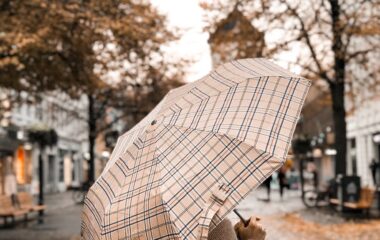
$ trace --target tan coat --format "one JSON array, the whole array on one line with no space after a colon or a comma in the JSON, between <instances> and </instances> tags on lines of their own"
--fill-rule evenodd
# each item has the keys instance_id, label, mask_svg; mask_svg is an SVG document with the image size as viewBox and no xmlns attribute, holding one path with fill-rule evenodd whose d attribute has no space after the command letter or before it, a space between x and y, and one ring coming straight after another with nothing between
<instances>
[{"instance_id":1,"label":"tan coat","mask_svg":"<svg viewBox=\"0 0 380 240\"><path fill-rule=\"evenodd\" d=\"M233 227L231 222L227 219L225 219L219 224L218 224L214 230L210 232L208 236L208 240L237 240L237 238Z\"/></svg>"}]
</instances>

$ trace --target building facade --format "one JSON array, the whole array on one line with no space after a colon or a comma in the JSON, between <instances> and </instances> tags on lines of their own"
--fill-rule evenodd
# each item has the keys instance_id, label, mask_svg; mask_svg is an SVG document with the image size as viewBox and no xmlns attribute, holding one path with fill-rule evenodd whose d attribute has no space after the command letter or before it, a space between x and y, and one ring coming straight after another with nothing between
<instances>
[{"instance_id":1,"label":"building facade","mask_svg":"<svg viewBox=\"0 0 380 240\"><path fill-rule=\"evenodd\" d=\"M370 167L371 162L374 160L379 163L380 159L380 98L374 98L374 99L364 102L361 107L356 109L355 112L347 117L348 157L348 173L351 175L357 175L361 177L362 185L365 186L367 185L372 186L374 185L373 179ZM378 180L379 176L377 176Z\"/></svg>"},{"instance_id":2,"label":"building facade","mask_svg":"<svg viewBox=\"0 0 380 240\"><path fill-rule=\"evenodd\" d=\"M367 54L366 58L358 63L354 62L348 66L348 79L346 99L347 125L348 152L347 156L348 174L357 175L361 177L362 186L373 186L374 182L370 166L373 161L379 163L380 161L380 65L378 62L380 58L380 49L377 48ZM352 40L351 48L355 50L370 46L359 38ZM377 184L380 185L380 168L378 168L377 175ZM376 41L376 36L370 36L367 37ZM376 26L379 31L380 27Z\"/></svg>"},{"instance_id":3,"label":"building facade","mask_svg":"<svg viewBox=\"0 0 380 240\"><path fill-rule=\"evenodd\" d=\"M74 100L62 93L56 93L44 96L42 101L31 104L24 103L13 106L7 127L3 123L2 130L3 134L2 139L8 139L2 141L7 141L12 142L12 146L7 149L0 149L0 194L4 194L5 175L10 173L5 171L6 167L6 163L5 159L10 157L13 159L11 168L16 176L19 191L28 191L34 194L38 194L39 184L39 170L38 159L40 152L39 146L28 139L28 130L37 126L55 130L58 136L58 142L53 146L46 148L43 154L43 165L44 191L47 193L64 191L71 187L79 186L86 178L86 170L87 166L86 155L88 151L87 114L87 102L85 97L79 98Z\"/></svg>"},{"instance_id":4,"label":"building facade","mask_svg":"<svg viewBox=\"0 0 380 240\"><path fill-rule=\"evenodd\" d=\"M332 109L331 96L328 88L321 79L314 82L310 89L303 108L300 121L295 132L294 139L305 138L310 142L310 149L307 155L307 160L315 165L318 175L318 184L323 184L335 177L335 167L334 169L335 156L333 128Z\"/></svg>"}]
</instances>

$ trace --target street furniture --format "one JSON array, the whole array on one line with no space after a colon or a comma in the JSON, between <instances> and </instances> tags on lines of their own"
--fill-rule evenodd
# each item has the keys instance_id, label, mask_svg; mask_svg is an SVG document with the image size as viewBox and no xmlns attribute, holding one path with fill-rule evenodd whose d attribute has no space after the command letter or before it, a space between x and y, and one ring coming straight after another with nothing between
<instances>
[{"instance_id":1,"label":"street furniture","mask_svg":"<svg viewBox=\"0 0 380 240\"><path fill-rule=\"evenodd\" d=\"M360 198L358 202L344 202L344 207L351 209L364 210L368 217L369 215L369 211L372 205L374 200L374 196L375 190L368 187L365 187L361 189L361 191Z\"/></svg>"},{"instance_id":2,"label":"street furniture","mask_svg":"<svg viewBox=\"0 0 380 240\"><path fill-rule=\"evenodd\" d=\"M333 205L339 205L340 203L339 199L335 198L331 198L333 199L330 199L330 203Z\"/></svg>"},{"instance_id":3,"label":"street furniture","mask_svg":"<svg viewBox=\"0 0 380 240\"><path fill-rule=\"evenodd\" d=\"M360 177L356 176L347 176L339 175L336 179L337 186L336 191L336 196L335 198L331 198L330 201L331 205L335 205L336 206L338 211L344 212L348 210L350 209L344 207L344 203L349 203L347 202L356 203L360 200L361 190L361 182Z\"/></svg>"},{"instance_id":4,"label":"street furniture","mask_svg":"<svg viewBox=\"0 0 380 240\"><path fill-rule=\"evenodd\" d=\"M21 209L29 211L34 212L44 211L46 209L46 205L38 205L34 204L33 198L32 195L26 192L19 192L17 195L17 196L19 203Z\"/></svg>"},{"instance_id":5,"label":"street furniture","mask_svg":"<svg viewBox=\"0 0 380 240\"><path fill-rule=\"evenodd\" d=\"M27 215L28 211L23 209L17 209L13 206L11 198L9 196L1 195L0 196L0 218L1 216L4 220L4 225L7 225L7 219L9 216L12 220L12 225L14 225L16 216L17 217L24 216L24 220L26 221L27 219Z\"/></svg>"}]
</instances>

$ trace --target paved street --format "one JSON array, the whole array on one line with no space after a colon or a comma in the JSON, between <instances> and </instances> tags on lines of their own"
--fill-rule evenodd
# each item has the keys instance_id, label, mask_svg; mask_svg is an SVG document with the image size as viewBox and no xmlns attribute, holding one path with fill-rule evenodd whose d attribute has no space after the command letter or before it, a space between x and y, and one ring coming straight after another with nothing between
<instances>
[{"instance_id":1,"label":"paved street","mask_svg":"<svg viewBox=\"0 0 380 240\"><path fill-rule=\"evenodd\" d=\"M267 231L267 240L324 240L378 240L380 235L380 220L359 220L351 221L345 220L339 215L329 211L317 209L306 209L302 203L299 192L288 192L282 201L279 197L278 191L273 191L270 202L261 201L257 198L265 198L265 191L258 189L244 200L238 208L242 214L247 217L253 215L261 217L263 226ZM230 218L234 220L233 222L239 221L235 215L231 214Z\"/></svg>"},{"instance_id":2,"label":"paved street","mask_svg":"<svg viewBox=\"0 0 380 240\"><path fill-rule=\"evenodd\" d=\"M45 201L48 206L48 210L46 211L43 224L38 224L36 214L34 214L30 217L32 220L28 222L26 227L21 221L14 228L0 229L0 240L50 240L70 240L79 239L80 225L80 215L82 206L74 204L71 198L71 192L67 192L59 194L49 195L45 196Z\"/></svg>"},{"instance_id":3,"label":"paved street","mask_svg":"<svg viewBox=\"0 0 380 240\"><path fill-rule=\"evenodd\" d=\"M267 231L267 240L284 239L300 239L288 229L284 229L282 225L283 220L281 220L282 217L295 212L299 212L305 209L305 208L301 200L300 195L297 191L291 191L285 192L284 198L281 201L278 191L273 190L271 194L271 201L269 202L261 200L266 198L266 191L260 188L255 191L248 196L237 208L242 215L247 218L252 215L257 216L261 218L261 222L264 227ZM237 216L232 212L229 217L232 221L234 223L238 221Z\"/></svg>"},{"instance_id":4,"label":"paved street","mask_svg":"<svg viewBox=\"0 0 380 240\"><path fill-rule=\"evenodd\" d=\"M273 191L271 202L259 200L266 197L264 189L259 189L248 196L246 200L242 202L238 208L242 214L246 217L253 215L261 217L263 226L265 227L268 233L267 240L301 240L305 239L310 240L338 240L342 239L355 240L378 240L380 235L380 220L369 220L346 221L339 216L322 210L306 210L300 199L298 191L287 192L283 200L279 198L278 191ZM5 229L0 229L0 239L15 240L35 240L39 239L44 240L70 240L79 239L81 205L75 205L71 199L71 192L61 194L49 195L45 199L49 207L46 213L44 224L39 225L36 220L36 215L32 217L33 220L28 222L27 227L20 222L15 228ZM236 216L233 213L228 217L234 222L238 221Z\"/></svg>"}]
</instances>

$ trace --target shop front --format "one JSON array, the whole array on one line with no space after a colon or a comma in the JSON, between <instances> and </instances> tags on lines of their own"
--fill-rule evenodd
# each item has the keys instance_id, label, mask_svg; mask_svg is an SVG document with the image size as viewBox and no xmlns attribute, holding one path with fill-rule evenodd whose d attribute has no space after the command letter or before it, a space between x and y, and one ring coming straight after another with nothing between
<instances>
[{"instance_id":1,"label":"shop front","mask_svg":"<svg viewBox=\"0 0 380 240\"><path fill-rule=\"evenodd\" d=\"M380 132L376 132L378 133L373 134L372 141L373 139L374 151L374 157L371 162L369 168L370 166L371 173L373 180L375 186L380 186Z\"/></svg>"},{"instance_id":2,"label":"shop front","mask_svg":"<svg viewBox=\"0 0 380 240\"><path fill-rule=\"evenodd\" d=\"M0 194L6 194L7 183L6 179L8 175L13 175L17 183L17 191L25 191L30 189L30 185L32 180L32 154L30 149L17 141L12 139L0 138Z\"/></svg>"},{"instance_id":3,"label":"shop front","mask_svg":"<svg viewBox=\"0 0 380 240\"><path fill-rule=\"evenodd\" d=\"M365 102L363 106L359 108L351 115L347 117L347 121L348 155L348 172L354 175L357 175L361 177L362 185L373 187L379 184L380 176L378 176L380 169L378 170L374 180L373 174L374 166L380 164L380 112L379 110L380 102L379 98L372 101Z\"/></svg>"},{"instance_id":4,"label":"shop front","mask_svg":"<svg viewBox=\"0 0 380 240\"><path fill-rule=\"evenodd\" d=\"M8 173L9 175L9 170L12 166L8 166L13 163L13 157L15 149L16 148L11 147L11 143L12 144L9 140L2 137L0 137L0 195L6 194L5 193L5 178Z\"/></svg>"}]
</instances>

